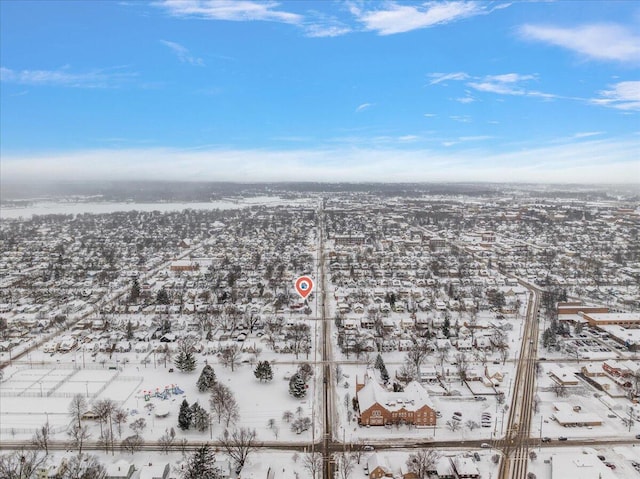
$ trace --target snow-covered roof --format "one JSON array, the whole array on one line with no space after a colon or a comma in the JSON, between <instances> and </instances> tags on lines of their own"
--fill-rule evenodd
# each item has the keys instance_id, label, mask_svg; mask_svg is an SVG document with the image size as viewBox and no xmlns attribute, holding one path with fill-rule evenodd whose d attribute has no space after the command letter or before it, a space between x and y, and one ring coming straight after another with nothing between
<instances>
[{"instance_id":1,"label":"snow-covered roof","mask_svg":"<svg viewBox=\"0 0 640 479\"><path fill-rule=\"evenodd\" d=\"M582 479L615 479L616 477L604 463L598 459L596 455L591 453L587 454L555 454L551 456L551 479L563 479L567 477L579 477Z\"/></svg>"},{"instance_id":2,"label":"snow-covered roof","mask_svg":"<svg viewBox=\"0 0 640 479\"><path fill-rule=\"evenodd\" d=\"M371 472L377 468L381 468L385 473L391 473L391 469L387 458L376 453L372 453L368 458L367 463L368 471Z\"/></svg>"},{"instance_id":3,"label":"snow-covered roof","mask_svg":"<svg viewBox=\"0 0 640 479\"><path fill-rule=\"evenodd\" d=\"M377 403L383 406L390 411L397 411L403 409L410 411L416 411L427 405L433 410L434 406L428 393L418 382L414 381L408 383L403 392L386 391L377 381L369 380L363 388L357 393L360 410L365 411Z\"/></svg>"},{"instance_id":4,"label":"snow-covered roof","mask_svg":"<svg viewBox=\"0 0 640 479\"><path fill-rule=\"evenodd\" d=\"M470 458L458 455L453 460L453 464L458 475L461 476L470 476L479 475L478 469L474 463Z\"/></svg>"}]
</instances>

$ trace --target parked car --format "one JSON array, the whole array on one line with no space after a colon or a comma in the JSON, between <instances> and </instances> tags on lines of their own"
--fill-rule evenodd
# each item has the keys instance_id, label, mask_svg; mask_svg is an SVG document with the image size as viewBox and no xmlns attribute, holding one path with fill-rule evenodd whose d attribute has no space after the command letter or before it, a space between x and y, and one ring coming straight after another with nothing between
<instances>
[{"instance_id":1,"label":"parked car","mask_svg":"<svg viewBox=\"0 0 640 479\"><path fill-rule=\"evenodd\" d=\"M557 439L560 441L567 441L568 439L568 438L564 436L561 436Z\"/></svg>"},{"instance_id":2,"label":"parked car","mask_svg":"<svg viewBox=\"0 0 640 479\"><path fill-rule=\"evenodd\" d=\"M364 447L363 445L363 450L366 451L373 451L375 448L373 446L369 445L365 445Z\"/></svg>"},{"instance_id":3,"label":"parked car","mask_svg":"<svg viewBox=\"0 0 640 479\"><path fill-rule=\"evenodd\" d=\"M543 443L546 443L551 442L551 438L549 437L543 437L542 440Z\"/></svg>"},{"instance_id":4,"label":"parked car","mask_svg":"<svg viewBox=\"0 0 640 479\"><path fill-rule=\"evenodd\" d=\"M491 445L487 443L483 443L479 446L482 448L490 448L491 446Z\"/></svg>"}]
</instances>

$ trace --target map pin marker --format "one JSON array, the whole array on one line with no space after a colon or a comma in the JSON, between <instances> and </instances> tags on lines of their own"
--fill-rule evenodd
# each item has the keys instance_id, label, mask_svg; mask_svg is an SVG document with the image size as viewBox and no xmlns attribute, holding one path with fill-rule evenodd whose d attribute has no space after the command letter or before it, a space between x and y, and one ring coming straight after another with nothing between
<instances>
[{"instance_id":1,"label":"map pin marker","mask_svg":"<svg viewBox=\"0 0 640 479\"><path fill-rule=\"evenodd\" d=\"M312 291L314 287L313 281L310 277L306 276L301 276L296 280L295 285L296 290L300 296L304 299L306 299Z\"/></svg>"}]
</instances>

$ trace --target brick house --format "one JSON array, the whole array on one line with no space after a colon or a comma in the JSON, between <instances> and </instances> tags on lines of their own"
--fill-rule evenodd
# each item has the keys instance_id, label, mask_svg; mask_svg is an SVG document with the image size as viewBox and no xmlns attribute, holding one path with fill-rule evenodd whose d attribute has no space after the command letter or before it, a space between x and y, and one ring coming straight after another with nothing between
<instances>
[{"instance_id":1,"label":"brick house","mask_svg":"<svg viewBox=\"0 0 640 479\"><path fill-rule=\"evenodd\" d=\"M403 423L421 426L432 426L436 424L436 413L432 402L426 390L418 382L413 381L408 384L403 392L397 392L389 391L379 384L372 373L368 373L365 377L365 383L359 383L356 379L356 396L358 401L359 415L359 424L369 426Z\"/></svg>"}]
</instances>

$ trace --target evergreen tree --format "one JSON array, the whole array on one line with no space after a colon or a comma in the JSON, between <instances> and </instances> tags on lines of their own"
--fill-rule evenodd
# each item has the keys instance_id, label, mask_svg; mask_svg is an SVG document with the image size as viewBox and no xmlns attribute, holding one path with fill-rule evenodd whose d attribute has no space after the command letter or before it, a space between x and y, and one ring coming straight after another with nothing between
<instances>
[{"instance_id":1,"label":"evergreen tree","mask_svg":"<svg viewBox=\"0 0 640 479\"><path fill-rule=\"evenodd\" d=\"M386 383L389 381L390 377L385 364L383 363L381 368L380 371L380 376L384 383Z\"/></svg>"},{"instance_id":2,"label":"evergreen tree","mask_svg":"<svg viewBox=\"0 0 640 479\"><path fill-rule=\"evenodd\" d=\"M137 278L134 278L132 282L131 288L130 290L129 301L132 303L136 303L138 300L140 296L140 286Z\"/></svg>"},{"instance_id":3,"label":"evergreen tree","mask_svg":"<svg viewBox=\"0 0 640 479\"><path fill-rule=\"evenodd\" d=\"M378 354L375 361L374 366L376 369L381 370L384 365L384 361L381 355L381 354L378 353Z\"/></svg>"},{"instance_id":4,"label":"evergreen tree","mask_svg":"<svg viewBox=\"0 0 640 479\"><path fill-rule=\"evenodd\" d=\"M187 430L190 428L192 421L192 410L189 405L188 400L184 399L180 407L178 419L178 427L182 430Z\"/></svg>"},{"instance_id":5,"label":"evergreen tree","mask_svg":"<svg viewBox=\"0 0 640 479\"><path fill-rule=\"evenodd\" d=\"M254 372L255 377L261 381L261 382L265 382L273 380L273 372L271 366L269 362L265 360L266 361L260 361L257 366Z\"/></svg>"},{"instance_id":6,"label":"evergreen tree","mask_svg":"<svg viewBox=\"0 0 640 479\"><path fill-rule=\"evenodd\" d=\"M306 394L306 385L302 377L296 372L291 378L289 382L289 392L294 398L298 399L303 398Z\"/></svg>"},{"instance_id":7,"label":"evergreen tree","mask_svg":"<svg viewBox=\"0 0 640 479\"><path fill-rule=\"evenodd\" d=\"M182 372L190 372L195 370L196 366L196 361L194 349L194 343L189 337L178 342L177 348L178 352L176 357L174 361L175 366Z\"/></svg>"},{"instance_id":8,"label":"evergreen tree","mask_svg":"<svg viewBox=\"0 0 640 479\"><path fill-rule=\"evenodd\" d=\"M156 301L158 304L167 305L170 303L170 299L166 289L162 288L158 291L158 292L156 296Z\"/></svg>"},{"instance_id":9,"label":"evergreen tree","mask_svg":"<svg viewBox=\"0 0 640 479\"><path fill-rule=\"evenodd\" d=\"M126 329L126 338L127 340L131 340L133 337L133 326L130 320L127 322Z\"/></svg>"},{"instance_id":10,"label":"evergreen tree","mask_svg":"<svg viewBox=\"0 0 640 479\"><path fill-rule=\"evenodd\" d=\"M445 338L449 338L450 322L449 316L446 313L444 319L442 326L442 332Z\"/></svg>"},{"instance_id":11,"label":"evergreen tree","mask_svg":"<svg viewBox=\"0 0 640 479\"><path fill-rule=\"evenodd\" d=\"M196 402L191 406L191 410L192 416L191 424L197 431L203 432L207 430L209 426L210 422L210 415L204 408L200 406L198 402Z\"/></svg>"},{"instance_id":12,"label":"evergreen tree","mask_svg":"<svg viewBox=\"0 0 640 479\"><path fill-rule=\"evenodd\" d=\"M197 382L198 391L203 392L208 391L216 382L216 376L214 370L209 364L205 365Z\"/></svg>"},{"instance_id":13,"label":"evergreen tree","mask_svg":"<svg viewBox=\"0 0 640 479\"><path fill-rule=\"evenodd\" d=\"M222 476L219 470L215 465L215 455L208 445L206 444L194 451L189 459L181 479L221 479Z\"/></svg>"},{"instance_id":14,"label":"evergreen tree","mask_svg":"<svg viewBox=\"0 0 640 479\"><path fill-rule=\"evenodd\" d=\"M390 377L383 359L381 355L382 354L378 354L375 361L374 367L379 370L381 379L386 383L388 382Z\"/></svg>"}]
</instances>

